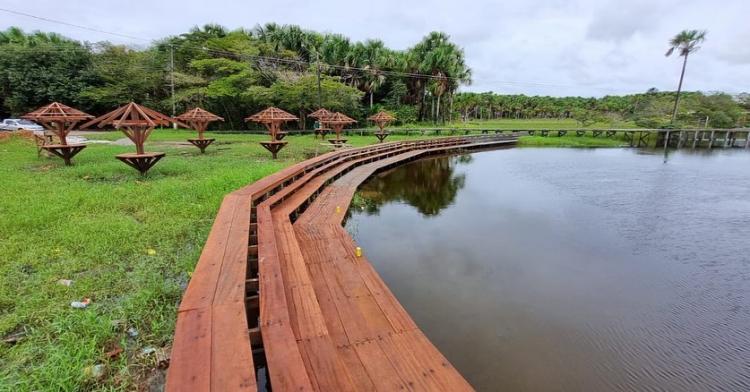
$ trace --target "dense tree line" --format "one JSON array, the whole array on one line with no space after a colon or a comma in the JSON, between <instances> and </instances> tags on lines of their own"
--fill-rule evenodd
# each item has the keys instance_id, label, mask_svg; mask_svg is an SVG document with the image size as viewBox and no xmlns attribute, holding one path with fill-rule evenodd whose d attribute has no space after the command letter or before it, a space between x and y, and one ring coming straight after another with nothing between
<instances>
[{"instance_id":1,"label":"dense tree line","mask_svg":"<svg viewBox=\"0 0 750 392\"><path fill-rule=\"evenodd\" d=\"M455 109L462 120L511 118L516 119L576 119L583 125L592 122L602 122L634 121L640 127L658 128L670 126L670 119L675 99L675 92L659 92L654 88L644 93L618 96L605 96L601 98L533 96L519 95L501 95L490 93L460 93L455 96ZM723 128L748 125L749 119L747 115L750 108L750 95L742 94L736 97L723 93L683 92L681 96L682 104L679 109L675 126L687 126L691 127L706 126Z\"/></svg>"},{"instance_id":2,"label":"dense tree line","mask_svg":"<svg viewBox=\"0 0 750 392\"><path fill-rule=\"evenodd\" d=\"M577 118L581 123L610 118L633 120L643 126L663 126L668 123L673 93L652 91L642 94L598 98L504 95L489 93L458 93L459 87L471 83L471 71L466 64L463 51L444 33L432 32L407 50L392 50L379 40L355 42L340 34L322 34L295 26L270 23L250 29L228 30L218 25L207 25L178 36L168 37L142 49L107 43L82 43L51 33L26 33L16 27L0 32L0 116L18 115L54 100L71 104L93 114L101 114L132 99L171 115L173 103L177 114L197 104L224 117L226 128L242 128L244 117L269 105L276 105L303 117L320 106L344 112L360 120L380 109L391 111L403 123L430 121L511 118ZM747 96L733 97L723 94L688 92L683 95L678 121L692 126L707 119L710 126L743 126L750 101Z\"/></svg>"}]
</instances>

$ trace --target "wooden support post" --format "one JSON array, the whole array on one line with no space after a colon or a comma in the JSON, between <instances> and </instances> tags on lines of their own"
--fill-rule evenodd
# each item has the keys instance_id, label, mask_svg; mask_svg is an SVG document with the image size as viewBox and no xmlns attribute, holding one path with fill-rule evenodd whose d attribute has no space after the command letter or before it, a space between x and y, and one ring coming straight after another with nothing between
<instances>
[{"instance_id":1,"label":"wooden support post","mask_svg":"<svg viewBox=\"0 0 750 392\"><path fill-rule=\"evenodd\" d=\"M388 132L377 132L373 134L378 138L380 144L381 143L385 140L384 139L390 134Z\"/></svg>"},{"instance_id":2,"label":"wooden support post","mask_svg":"<svg viewBox=\"0 0 750 392\"><path fill-rule=\"evenodd\" d=\"M61 145L45 145L41 147L43 149L63 159L66 166L72 165L72 158L76 155L82 150L86 147L86 145L80 144L68 144L64 145L60 144Z\"/></svg>"},{"instance_id":3,"label":"wooden support post","mask_svg":"<svg viewBox=\"0 0 750 392\"><path fill-rule=\"evenodd\" d=\"M715 139L715 130L712 130L710 134L710 136L708 148L711 149L713 148L713 146Z\"/></svg>"},{"instance_id":4,"label":"wooden support post","mask_svg":"<svg viewBox=\"0 0 750 392\"><path fill-rule=\"evenodd\" d=\"M152 167L165 156L165 153L159 152L149 152L151 153L135 154L129 153L116 155L116 158L131 167L139 171L141 175L146 175L150 168Z\"/></svg>"},{"instance_id":5,"label":"wooden support post","mask_svg":"<svg viewBox=\"0 0 750 392\"><path fill-rule=\"evenodd\" d=\"M695 150L695 147L700 144L701 140L701 135L702 131L694 131L693 134L693 150Z\"/></svg>"},{"instance_id":6,"label":"wooden support post","mask_svg":"<svg viewBox=\"0 0 750 392\"><path fill-rule=\"evenodd\" d=\"M288 142L279 141L275 140L277 141L260 142L260 144L270 152L272 153L272 157L273 159L277 159L277 155L278 151L282 149L287 143Z\"/></svg>"},{"instance_id":7,"label":"wooden support post","mask_svg":"<svg viewBox=\"0 0 750 392\"><path fill-rule=\"evenodd\" d=\"M647 147L648 145L648 137L650 136L650 132L648 131L640 131L638 140L637 147Z\"/></svg>"},{"instance_id":8,"label":"wooden support post","mask_svg":"<svg viewBox=\"0 0 750 392\"><path fill-rule=\"evenodd\" d=\"M208 139L202 138L198 138L200 139L188 139L188 142L199 148L201 153L205 153L205 149L216 140L212 138Z\"/></svg>"}]
</instances>

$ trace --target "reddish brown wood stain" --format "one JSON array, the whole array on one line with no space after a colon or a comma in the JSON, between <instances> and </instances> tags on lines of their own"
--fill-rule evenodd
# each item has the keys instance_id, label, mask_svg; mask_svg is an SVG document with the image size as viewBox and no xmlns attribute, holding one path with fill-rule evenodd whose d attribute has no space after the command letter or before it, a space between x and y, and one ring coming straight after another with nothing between
<instances>
[{"instance_id":1,"label":"reddish brown wood stain","mask_svg":"<svg viewBox=\"0 0 750 392\"><path fill-rule=\"evenodd\" d=\"M260 301L259 324L266 363L273 389L281 391L384 390L469 390L473 389L421 332L364 256L356 257L354 242L342 227L344 214L358 185L377 170L434 153L511 144L516 139L500 136L442 138L429 140L387 143L356 149L339 150L297 164L230 194L225 197L179 309L167 386L168 391L225 391L258 389L251 346L245 296L249 267L251 227L257 231L257 263Z\"/></svg>"}]
</instances>

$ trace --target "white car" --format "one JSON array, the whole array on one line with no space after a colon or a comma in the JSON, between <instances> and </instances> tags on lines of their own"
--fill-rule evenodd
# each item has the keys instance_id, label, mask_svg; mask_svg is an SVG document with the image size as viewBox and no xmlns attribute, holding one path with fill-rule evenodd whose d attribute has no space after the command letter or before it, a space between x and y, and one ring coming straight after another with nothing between
<instances>
[{"instance_id":1,"label":"white car","mask_svg":"<svg viewBox=\"0 0 750 392\"><path fill-rule=\"evenodd\" d=\"M44 131L44 128L32 121L24 119L4 119L0 124L0 130L9 131L27 130L35 132L35 133Z\"/></svg>"}]
</instances>

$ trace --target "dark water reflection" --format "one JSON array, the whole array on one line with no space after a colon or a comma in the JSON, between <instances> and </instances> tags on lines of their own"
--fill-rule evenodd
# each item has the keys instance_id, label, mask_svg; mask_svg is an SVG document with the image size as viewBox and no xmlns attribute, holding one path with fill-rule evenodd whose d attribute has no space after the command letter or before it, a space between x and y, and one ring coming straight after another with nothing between
<instances>
[{"instance_id":1,"label":"dark water reflection","mask_svg":"<svg viewBox=\"0 0 750 392\"><path fill-rule=\"evenodd\" d=\"M630 150L516 149L473 154L470 158L441 158L417 162L387 172L365 184L359 194L367 198L367 209L355 212L346 224L386 282L428 336L477 389L527 391L667 390L671 391L750 390L750 154L745 151L716 151L710 154L676 153L665 166L660 156Z\"/></svg>"},{"instance_id":2,"label":"dark water reflection","mask_svg":"<svg viewBox=\"0 0 750 392\"><path fill-rule=\"evenodd\" d=\"M386 175L381 175L371 178L366 185L359 189L359 195L363 201L361 205L368 214L377 214L382 205L396 201L408 204L416 208L418 212L426 216L438 215L445 208L453 203L459 190L464 187L465 179L465 173L455 173L454 167L459 163L468 163L472 161L472 155L461 155L461 156L422 160L412 163L409 170L392 170Z\"/></svg>"}]
</instances>

